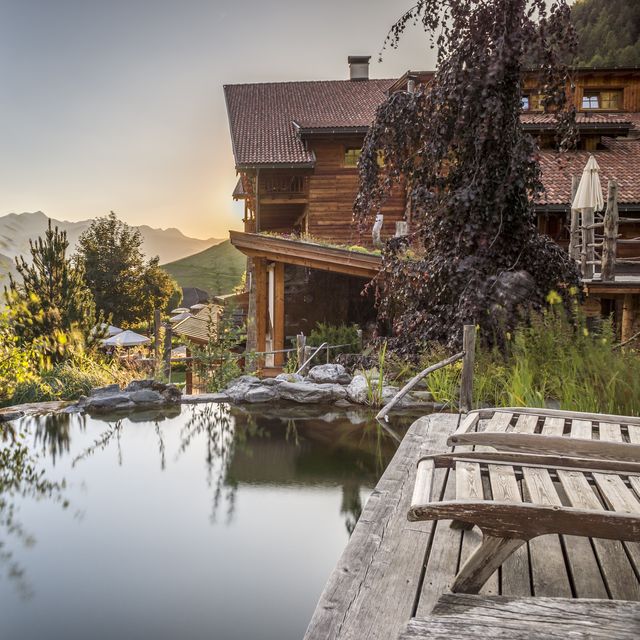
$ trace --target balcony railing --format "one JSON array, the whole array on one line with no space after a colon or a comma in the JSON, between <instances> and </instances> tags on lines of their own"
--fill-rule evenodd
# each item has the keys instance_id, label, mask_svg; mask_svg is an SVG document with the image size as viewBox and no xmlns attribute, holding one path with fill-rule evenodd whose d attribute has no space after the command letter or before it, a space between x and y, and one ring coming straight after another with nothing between
<instances>
[{"instance_id":1,"label":"balcony railing","mask_svg":"<svg viewBox=\"0 0 640 640\"><path fill-rule=\"evenodd\" d=\"M296 198L306 197L308 193L308 185L309 181L308 176L300 175L288 175L274 175L260 176L258 193L261 196L273 197Z\"/></svg>"}]
</instances>

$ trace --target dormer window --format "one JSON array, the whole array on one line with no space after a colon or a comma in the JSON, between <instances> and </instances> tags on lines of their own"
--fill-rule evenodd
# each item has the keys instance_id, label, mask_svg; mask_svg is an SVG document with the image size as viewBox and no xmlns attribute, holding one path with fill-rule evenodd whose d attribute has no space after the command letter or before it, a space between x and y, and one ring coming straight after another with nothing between
<instances>
[{"instance_id":1,"label":"dormer window","mask_svg":"<svg viewBox=\"0 0 640 640\"><path fill-rule=\"evenodd\" d=\"M582 109L587 110L620 110L622 106L623 90L585 90L582 99Z\"/></svg>"}]
</instances>

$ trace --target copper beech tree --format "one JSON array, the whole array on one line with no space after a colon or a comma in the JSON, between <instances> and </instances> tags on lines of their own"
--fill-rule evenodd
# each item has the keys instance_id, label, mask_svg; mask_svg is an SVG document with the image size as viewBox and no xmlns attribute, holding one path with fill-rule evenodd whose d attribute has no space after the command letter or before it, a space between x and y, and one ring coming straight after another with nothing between
<instances>
[{"instance_id":1,"label":"copper beech tree","mask_svg":"<svg viewBox=\"0 0 640 640\"><path fill-rule=\"evenodd\" d=\"M362 232L367 229L393 186L400 184L407 190L410 236L388 240L384 249L382 270L375 280L379 318L390 326L394 348L408 355L424 342L458 343L463 323L476 323L487 329L484 336L495 336L533 308L540 307L551 290L563 290L578 283L577 271L564 250L536 230L533 202L543 190L535 140L523 130L520 120L523 70L532 68L537 73L545 110L553 112L557 121L557 144L562 151L575 144L575 114L567 96L569 70L566 63L575 48L575 37L566 0L420 0L390 30L385 46L397 47L406 26L419 22L430 35L430 45L438 48L436 73L429 85L394 93L380 106L366 138L359 164L360 186L353 214Z\"/></svg>"}]
</instances>

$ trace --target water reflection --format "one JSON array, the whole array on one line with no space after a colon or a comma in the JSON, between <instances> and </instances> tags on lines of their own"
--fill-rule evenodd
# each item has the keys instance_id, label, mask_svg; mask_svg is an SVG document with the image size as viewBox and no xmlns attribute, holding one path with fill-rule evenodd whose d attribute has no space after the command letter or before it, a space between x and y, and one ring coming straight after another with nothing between
<instances>
[{"instance_id":1,"label":"water reflection","mask_svg":"<svg viewBox=\"0 0 640 640\"><path fill-rule=\"evenodd\" d=\"M67 512L12 495L27 530L20 545L13 539L13 572L25 586L30 579L35 596L24 607L9 581L0 581L0 598L3 602L3 638L84 638L89 628L94 638L133 637L245 638L283 640L302 636L323 585L362 512L363 505L397 447L395 440L368 413L293 406L232 407L211 404L126 416L85 417L78 415L44 416L20 422L24 452L47 477L62 483L55 486L85 515L80 521ZM0 532L5 542L7 490L0 490ZM392 425L400 435L413 418ZM252 616L247 616L245 602L252 602ZM37 545L26 550L22 547L37 540Z\"/></svg>"},{"instance_id":2,"label":"water reflection","mask_svg":"<svg viewBox=\"0 0 640 640\"><path fill-rule=\"evenodd\" d=\"M64 509L69 505L63 495L63 484L50 481L46 477L36 457L25 444L26 433L24 424L1 423L0 428L0 562L7 576L11 580L22 597L27 598L31 596L33 591L21 563L15 559L15 545L27 548L32 547L36 541L32 533L21 522L19 516L19 500L26 498L37 500L50 500L60 503ZM68 440L68 430L64 426L64 421L44 421L41 430L36 430L36 443L41 442L44 449L49 452L53 459Z\"/></svg>"}]
</instances>

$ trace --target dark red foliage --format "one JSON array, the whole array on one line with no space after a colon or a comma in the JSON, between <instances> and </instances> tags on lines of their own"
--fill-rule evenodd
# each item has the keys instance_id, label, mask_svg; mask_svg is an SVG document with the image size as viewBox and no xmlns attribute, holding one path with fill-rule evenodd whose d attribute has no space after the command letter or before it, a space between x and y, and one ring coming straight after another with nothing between
<instances>
[{"instance_id":1,"label":"dark red foliage","mask_svg":"<svg viewBox=\"0 0 640 640\"><path fill-rule=\"evenodd\" d=\"M536 231L532 200L542 189L536 142L524 132L519 120L523 69L534 65L545 95L545 107L557 114L559 145L567 149L575 143L574 110L569 107L565 90L569 72L564 62L576 45L567 1L515 0L421 0L392 27L386 43L395 48L406 26L418 20L431 35L431 44L438 47L438 68L432 83L413 92L395 92L380 108L366 138L359 166L361 185L355 205L355 220L363 231L371 226L372 219L394 184L406 184L411 214L411 254L407 250L407 240L389 241L383 253L383 268L376 280L380 318L392 326L395 346L408 352L424 341L459 342L462 324L474 322L495 331L497 316L505 327L516 320L516 311L539 307L550 290L578 284L576 269L563 250ZM509 295L502 295L509 272L519 272L531 284L525 299L506 308ZM385 158L384 168L377 162L380 154Z\"/></svg>"}]
</instances>

